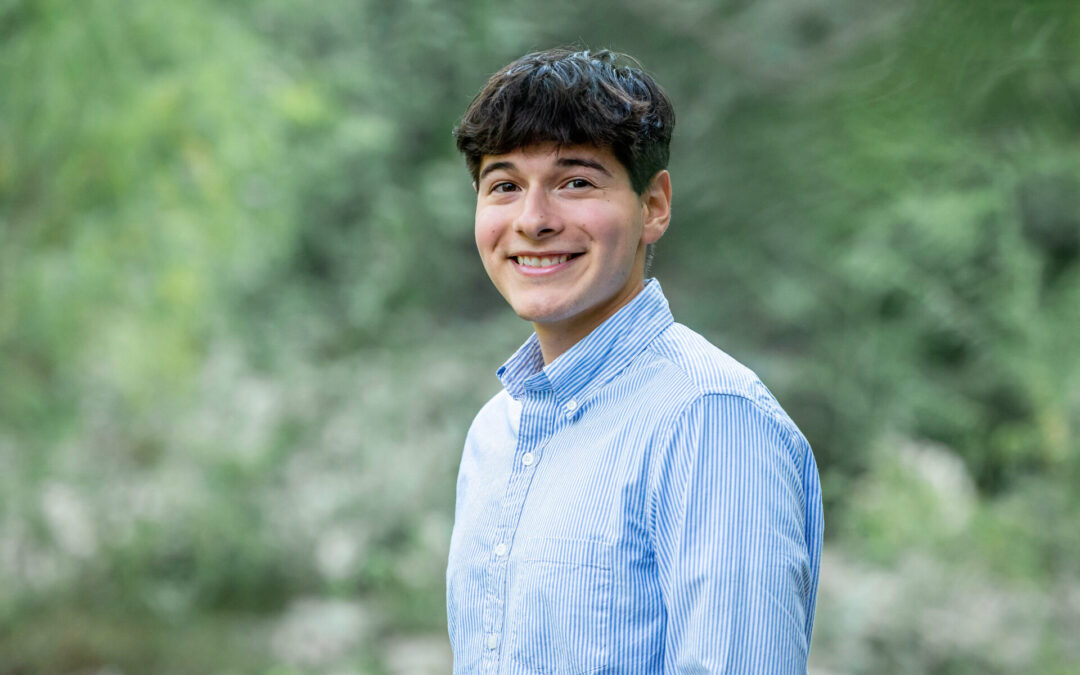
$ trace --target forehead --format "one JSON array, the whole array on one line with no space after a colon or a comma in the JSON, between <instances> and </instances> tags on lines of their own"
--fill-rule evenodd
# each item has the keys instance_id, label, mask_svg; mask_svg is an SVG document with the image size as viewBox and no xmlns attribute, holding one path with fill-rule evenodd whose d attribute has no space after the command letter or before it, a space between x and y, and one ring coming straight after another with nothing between
<instances>
[{"instance_id":1,"label":"forehead","mask_svg":"<svg viewBox=\"0 0 1080 675\"><path fill-rule=\"evenodd\" d=\"M610 150L590 144L572 145L561 145L554 143L542 143L519 147L504 154L490 155L483 155L478 169L481 177L489 167L498 164L497 168L507 168L509 164L518 169L559 167L568 159L585 160L599 165L613 176L626 175L626 170Z\"/></svg>"}]
</instances>

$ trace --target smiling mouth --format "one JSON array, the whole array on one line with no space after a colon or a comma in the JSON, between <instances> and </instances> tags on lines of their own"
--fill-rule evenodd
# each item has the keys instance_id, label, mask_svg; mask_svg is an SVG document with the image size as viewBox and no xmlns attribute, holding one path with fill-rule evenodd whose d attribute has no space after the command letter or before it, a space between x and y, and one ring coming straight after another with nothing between
<instances>
[{"instance_id":1,"label":"smiling mouth","mask_svg":"<svg viewBox=\"0 0 1080 675\"><path fill-rule=\"evenodd\" d=\"M525 267L538 268L548 267L564 263L581 255L581 253L575 253L571 254L564 254L552 256L513 256L510 258L518 264Z\"/></svg>"}]
</instances>

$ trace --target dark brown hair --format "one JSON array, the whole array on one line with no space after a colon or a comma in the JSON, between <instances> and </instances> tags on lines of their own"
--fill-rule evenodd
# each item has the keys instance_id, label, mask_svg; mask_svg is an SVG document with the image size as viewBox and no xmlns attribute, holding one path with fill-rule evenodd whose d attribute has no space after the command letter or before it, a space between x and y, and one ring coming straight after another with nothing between
<instances>
[{"instance_id":1,"label":"dark brown hair","mask_svg":"<svg viewBox=\"0 0 1080 675\"><path fill-rule=\"evenodd\" d=\"M593 52L556 48L528 54L511 63L492 76L472 102L454 131L458 148L464 155L473 179L477 180L482 158L486 155L499 155L530 145L548 142L564 145L590 144L611 151L627 170L633 189L641 195L655 174L668 165L670 141L675 121L673 106L658 84L638 66L621 64L630 58L607 50Z\"/></svg>"}]
</instances>

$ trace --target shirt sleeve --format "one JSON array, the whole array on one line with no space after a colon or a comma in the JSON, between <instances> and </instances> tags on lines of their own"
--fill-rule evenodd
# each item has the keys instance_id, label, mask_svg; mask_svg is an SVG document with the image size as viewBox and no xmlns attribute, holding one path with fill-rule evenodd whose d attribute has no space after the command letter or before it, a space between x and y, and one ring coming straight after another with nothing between
<instances>
[{"instance_id":1,"label":"shirt sleeve","mask_svg":"<svg viewBox=\"0 0 1080 675\"><path fill-rule=\"evenodd\" d=\"M747 398L731 395L706 395L684 410L654 467L650 507L651 532L666 613L664 673L806 673L820 555L821 515L820 488L810 448L791 421Z\"/></svg>"}]
</instances>

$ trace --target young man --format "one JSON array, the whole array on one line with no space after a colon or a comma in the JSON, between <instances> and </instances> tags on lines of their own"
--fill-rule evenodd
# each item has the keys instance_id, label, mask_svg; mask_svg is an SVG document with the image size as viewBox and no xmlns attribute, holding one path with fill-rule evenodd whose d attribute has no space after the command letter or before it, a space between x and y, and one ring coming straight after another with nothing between
<instances>
[{"instance_id":1,"label":"young man","mask_svg":"<svg viewBox=\"0 0 1080 675\"><path fill-rule=\"evenodd\" d=\"M556 49L524 56L495 74L470 105L455 133L478 192L474 234L486 272L516 313L532 323L535 333L497 372L505 388L481 409L468 433L457 484L457 502L447 576L448 624L457 673L804 673L810 644L821 552L822 516L817 470L808 443L755 374L673 319L658 282L644 279L648 248L664 234L670 219L671 181L666 166L675 112L653 78L609 52L574 52Z\"/></svg>"}]
</instances>

